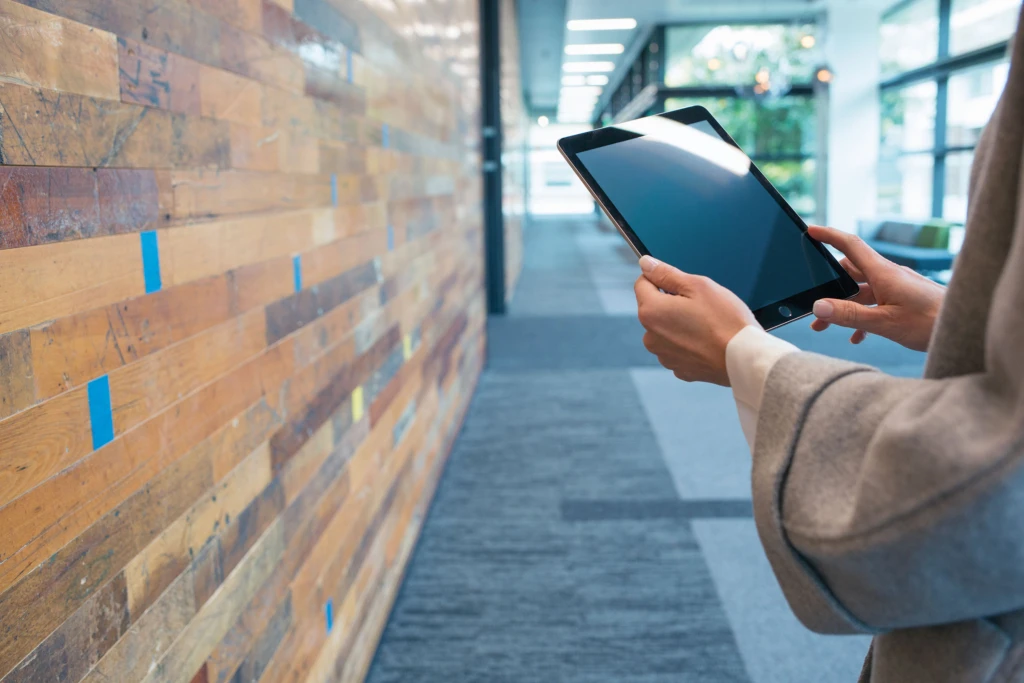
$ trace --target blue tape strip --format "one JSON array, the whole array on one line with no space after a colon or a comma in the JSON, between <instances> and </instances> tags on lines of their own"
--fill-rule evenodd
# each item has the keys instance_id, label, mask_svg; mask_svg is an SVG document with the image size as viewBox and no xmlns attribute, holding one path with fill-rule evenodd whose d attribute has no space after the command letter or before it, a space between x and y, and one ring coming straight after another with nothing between
<instances>
[{"instance_id":1,"label":"blue tape strip","mask_svg":"<svg viewBox=\"0 0 1024 683\"><path fill-rule=\"evenodd\" d=\"M114 437L110 392L108 375L104 375L89 382L87 387L89 410L93 445L94 451L112 441Z\"/></svg>"},{"instance_id":2,"label":"blue tape strip","mask_svg":"<svg viewBox=\"0 0 1024 683\"><path fill-rule=\"evenodd\" d=\"M295 255L293 258L293 270L295 291L298 292L302 290L301 255Z\"/></svg>"},{"instance_id":3,"label":"blue tape strip","mask_svg":"<svg viewBox=\"0 0 1024 683\"><path fill-rule=\"evenodd\" d=\"M394 233L393 226L389 224L387 227L387 247L389 251L394 250Z\"/></svg>"},{"instance_id":4,"label":"blue tape strip","mask_svg":"<svg viewBox=\"0 0 1024 683\"><path fill-rule=\"evenodd\" d=\"M333 628L333 603L332 599L328 599L325 605L326 629L327 633L331 632Z\"/></svg>"},{"instance_id":5,"label":"blue tape strip","mask_svg":"<svg viewBox=\"0 0 1024 683\"><path fill-rule=\"evenodd\" d=\"M145 287L146 294L160 291L162 287L157 233L153 230L140 233Z\"/></svg>"},{"instance_id":6,"label":"blue tape strip","mask_svg":"<svg viewBox=\"0 0 1024 683\"><path fill-rule=\"evenodd\" d=\"M382 125L382 145L385 149L389 148L389 127L386 123Z\"/></svg>"},{"instance_id":7,"label":"blue tape strip","mask_svg":"<svg viewBox=\"0 0 1024 683\"><path fill-rule=\"evenodd\" d=\"M338 182L336 174L332 174L331 179L331 192L332 202L333 206L337 207L339 199L338 196Z\"/></svg>"},{"instance_id":8,"label":"blue tape strip","mask_svg":"<svg viewBox=\"0 0 1024 683\"><path fill-rule=\"evenodd\" d=\"M346 49L346 54L347 81L353 84L353 59L352 54L353 54L351 49Z\"/></svg>"}]
</instances>

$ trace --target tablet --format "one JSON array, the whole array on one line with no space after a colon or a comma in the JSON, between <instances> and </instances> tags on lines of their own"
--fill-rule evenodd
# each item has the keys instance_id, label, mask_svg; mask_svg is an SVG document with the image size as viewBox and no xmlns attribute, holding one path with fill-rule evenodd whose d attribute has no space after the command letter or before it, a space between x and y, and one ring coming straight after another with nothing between
<instances>
[{"instance_id":1,"label":"tablet","mask_svg":"<svg viewBox=\"0 0 1024 683\"><path fill-rule=\"evenodd\" d=\"M860 289L822 244L807 235L808 227L705 108L695 106L563 138L558 143L559 150L638 256L648 254L689 273L704 275L733 291L750 307L759 323L767 330L808 315L817 298L852 298Z\"/></svg>"}]
</instances>

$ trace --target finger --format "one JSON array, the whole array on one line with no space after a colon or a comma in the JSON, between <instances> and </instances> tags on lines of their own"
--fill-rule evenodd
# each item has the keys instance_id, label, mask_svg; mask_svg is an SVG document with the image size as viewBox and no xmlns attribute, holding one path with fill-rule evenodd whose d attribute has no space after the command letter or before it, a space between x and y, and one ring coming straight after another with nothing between
<instances>
[{"instance_id":1,"label":"finger","mask_svg":"<svg viewBox=\"0 0 1024 683\"><path fill-rule=\"evenodd\" d=\"M810 326L812 330L819 332L825 331L830 327L830 323L820 319L816 319L811 322Z\"/></svg>"},{"instance_id":2,"label":"finger","mask_svg":"<svg viewBox=\"0 0 1024 683\"><path fill-rule=\"evenodd\" d=\"M840 264L855 281L859 283L863 283L867 282L867 278L865 274L847 258L844 258L839 261Z\"/></svg>"},{"instance_id":3,"label":"finger","mask_svg":"<svg viewBox=\"0 0 1024 683\"><path fill-rule=\"evenodd\" d=\"M813 306L813 313L820 320L843 327L858 329L868 332L880 332L886 321L886 311L880 307L870 307L847 300L822 299L815 302Z\"/></svg>"},{"instance_id":4,"label":"finger","mask_svg":"<svg viewBox=\"0 0 1024 683\"><path fill-rule=\"evenodd\" d=\"M861 284L858 294L854 296L851 300L856 303L868 306L876 305L877 303L873 290L869 284Z\"/></svg>"},{"instance_id":5,"label":"finger","mask_svg":"<svg viewBox=\"0 0 1024 683\"><path fill-rule=\"evenodd\" d=\"M664 295L654 284L643 275L636 279L634 286L634 291L639 305L650 302Z\"/></svg>"},{"instance_id":6,"label":"finger","mask_svg":"<svg viewBox=\"0 0 1024 683\"><path fill-rule=\"evenodd\" d=\"M888 262L888 261L869 246L858 236L831 228L819 226L810 226L809 231L810 236L819 241L834 247L843 253L862 273L866 273Z\"/></svg>"},{"instance_id":7,"label":"finger","mask_svg":"<svg viewBox=\"0 0 1024 683\"><path fill-rule=\"evenodd\" d=\"M644 255L640 260L640 265L645 277L658 288L670 294L682 294L696 283L697 277L683 272L648 255Z\"/></svg>"},{"instance_id":8,"label":"finger","mask_svg":"<svg viewBox=\"0 0 1024 683\"><path fill-rule=\"evenodd\" d=\"M850 342L855 345L863 342L867 338L868 333L862 330L857 330L850 336Z\"/></svg>"}]
</instances>

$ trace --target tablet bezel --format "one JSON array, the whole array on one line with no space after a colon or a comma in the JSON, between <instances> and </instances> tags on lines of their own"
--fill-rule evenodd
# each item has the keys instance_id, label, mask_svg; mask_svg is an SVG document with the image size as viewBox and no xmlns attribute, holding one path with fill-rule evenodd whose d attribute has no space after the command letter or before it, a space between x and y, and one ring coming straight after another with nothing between
<instances>
[{"instance_id":1,"label":"tablet bezel","mask_svg":"<svg viewBox=\"0 0 1024 683\"><path fill-rule=\"evenodd\" d=\"M639 257L650 254L646 247L576 155L580 153L643 136L637 133L610 126L559 139L557 145L558 149L599 205ZM812 244L824 257L837 275L836 279L772 303L753 311L756 319L767 330L774 328L810 315L814 301L824 298L848 299L859 293L859 286L839 264L824 245L808 236ZM711 125L724 140L738 149L738 145L710 113L702 106L697 105L657 115L686 125L704 121ZM801 231L807 234L807 225L755 165L752 161L749 167L752 174ZM791 313L787 316L783 312L787 310Z\"/></svg>"}]
</instances>

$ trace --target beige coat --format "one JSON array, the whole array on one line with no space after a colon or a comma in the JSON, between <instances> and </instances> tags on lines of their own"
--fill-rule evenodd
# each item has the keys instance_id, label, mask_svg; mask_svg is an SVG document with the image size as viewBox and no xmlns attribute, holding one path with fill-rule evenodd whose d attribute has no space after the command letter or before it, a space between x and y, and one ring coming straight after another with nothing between
<instances>
[{"instance_id":1,"label":"beige coat","mask_svg":"<svg viewBox=\"0 0 1024 683\"><path fill-rule=\"evenodd\" d=\"M823 633L875 633L861 679L873 683L1024 682L1024 39L1018 29L1007 87L979 144L972 173L967 233L931 344L924 379L893 378L868 367L806 353L789 354L771 369L758 423L754 457L753 492L757 526L768 557L792 609L807 627Z\"/></svg>"}]
</instances>

